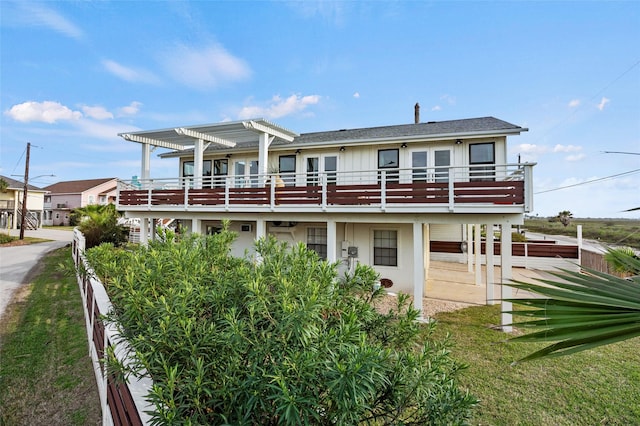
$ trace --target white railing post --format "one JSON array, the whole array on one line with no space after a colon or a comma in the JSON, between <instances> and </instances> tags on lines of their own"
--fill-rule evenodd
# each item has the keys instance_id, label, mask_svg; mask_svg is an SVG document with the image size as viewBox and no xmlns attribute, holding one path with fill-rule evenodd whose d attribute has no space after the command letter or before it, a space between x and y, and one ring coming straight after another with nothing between
<instances>
[{"instance_id":1,"label":"white railing post","mask_svg":"<svg viewBox=\"0 0 640 426\"><path fill-rule=\"evenodd\" d=\"M454 188L455 190L454 180L451 176L448 182L448 203L449 211L453 211L454 210L455 202L455 197Z\"/></svg>"},{"instance_id":2,"label":"white railing post","mask_svg":"<svg viewBox=\"0 0 640 426\"><path fill-rule=\"evenodd\" d=\"M319 176L321 180L322 206L322 211L326 211L328 203L327 200L327 190L328 186L327 181L327 176L323 173L319 175Z\"/></svg>"},{"instance_id":3,"label":"white railing post","mask_svg":"<svg viewBox=\"0 0 640 426\"><path fill-rule=\"evenodd\" d=\"M382 169L381 174L381 195L380 193L381 199L381 210L386 210L386 171Z\"/></svg>"},{"instance_id":4,"label":"white railing post","mask_svg":"<svg viewBox=\"0 0 640 426\"><path fill-rule=\"evenodd\" d=\"M230 176L227 176L225 180L225 185L224 202L225 210L229 211L230 207L229 205L230 195L230 189L231 183L232 181Z\"/></svg>"},{"instance_id":5,"label":"white railing post","mask_svg":"<svg viewBox=\"0 0 640 426\"><path fill-rule=\"evenodd\" d=\"M528 213L529 212L533 211L533 164L525 164L524 167L524 211Z\"/></svg>"}]
</instances>

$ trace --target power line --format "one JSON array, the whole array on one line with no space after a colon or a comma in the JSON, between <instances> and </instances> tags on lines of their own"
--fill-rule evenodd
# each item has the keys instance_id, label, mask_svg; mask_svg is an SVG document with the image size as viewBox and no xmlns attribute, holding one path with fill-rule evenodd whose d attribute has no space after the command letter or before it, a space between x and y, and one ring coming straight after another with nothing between
<instances>
[{"instance_id":1,"label":"power line","mask_svg":"<svg viewBox=\"0 0 640 426\"><path fill-rule=\"evenodd\" d=\"M541 191L534 193L534 195L555 191L568 188L584 185L601 181L605 180L619 177L636 173L640 172L640 169L636 169L629 171L625 172L600 178L565 186L547 190Z\"/></svg>"}]
</instances>

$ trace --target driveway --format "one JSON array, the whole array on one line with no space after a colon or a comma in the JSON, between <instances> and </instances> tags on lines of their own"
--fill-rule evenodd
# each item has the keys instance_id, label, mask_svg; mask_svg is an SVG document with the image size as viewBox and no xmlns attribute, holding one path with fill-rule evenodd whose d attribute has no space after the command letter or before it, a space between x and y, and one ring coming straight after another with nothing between
<instances>
[{"instance_id":1,"label":"driveway","mask_svg":"<svg viewBox=\"0 0 640 426\"><path fill-rule=\"evenodd\" d=\"M39 260L48 252L71 243L73 236L73 232L69 231L42 229L24 232L26 236L53 240L53 241L27 245L6 247L0 247L0 321L15 292L21 286L27 284L33 277L28 273L37 266ZM10 235L18 235L19 231L12 230Z\"/></svg>"}]
</instances>

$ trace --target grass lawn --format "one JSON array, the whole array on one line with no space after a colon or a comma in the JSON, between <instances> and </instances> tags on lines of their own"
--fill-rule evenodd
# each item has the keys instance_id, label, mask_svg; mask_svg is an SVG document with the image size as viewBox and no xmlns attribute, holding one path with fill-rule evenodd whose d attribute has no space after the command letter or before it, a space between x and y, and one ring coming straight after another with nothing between
<instances>
[{"instance_id":1,"label":"grass lawn","mask_svg":"<svg viewBox=\"0 0 640 426\"><path fill-rule=\"evenodd\" d=\"M582 225L583 238L597 240L604 244L629 246L640 250L640 220L614 219L604 219L574 218L569 225L565 227L558 221L551 222L546 218L538 218L536 219L525 219L524 227L531 232L541 233L551 235L565 235L575 237L577 234L577 225Z\"/></svg>"},{"instance_id":2,"label":"grass lawn","mask_svg":"<svg viewBox=\"0 0 640 426\"><path fill-rule=\"evenodd\" d=\"M437 335L442 336L448 333L456 344L452 352L456 359L469 365L462 375L462 384L481 400L471 424L479 425L640 425L640 338L568 356L528 362L511 366L512 362L534 351L543 345L526 343L505 343L506 334L495 330L490 327L499 323L499 306L481 306L437 315L438 324Z\"/></svg>"},{"instance_id":3,"label":"grass lawn","mask_svg":"<svg viewBox=\"0 0 640 426\"><path fill-rule=\"evenodd\" d=\"M0 324L0 425L90 425L101 424L101 415L95 379L89 355L81 301L75 277L66 276L58 271L58 264L64 264L71 269L72 262L69 248L60 249L45 257L39 265L40 269L31 284L22 286Z\"/></svg>"}]
</instances>

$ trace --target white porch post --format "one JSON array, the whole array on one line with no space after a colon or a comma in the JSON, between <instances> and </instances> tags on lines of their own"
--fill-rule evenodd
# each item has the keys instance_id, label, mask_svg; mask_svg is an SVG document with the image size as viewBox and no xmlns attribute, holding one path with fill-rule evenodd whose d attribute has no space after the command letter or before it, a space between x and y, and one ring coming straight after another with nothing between
<instances>
[{"instance_id":1,"label":"white porch post","mask_svg":"<svg viewBox=\"0 0 640 426\"><path fill-rule=\"evenodd\" d=\"M202 223L201 219L197 219L193 218L191 222L191 232L194 233L202 234L202 228L201 230L202 224Z\"/></svg>"},{"instance_id":2,"label":"white porch post","mask_svg":"<svg viewBox=\"0 0 640 426\"><path fill-rule=\"evenodd\" d=\"M501 298L503 299L512 297L512 288L507 286L512 277L512 246L511 223L503 223L501 227ZM512 332L514 328L510 325L512 322L512 314L506 312L513 310L512 309L512 303L503 300L501 304L501 324L503 332Z\"/></svg>"},{"instance_id":3,"label":"white porch post","mask_svg":"<svg viewBox=\"0 0 640 426\"><path fill-rule=\"evenodd\" d=\"M149 240L149 219L147 218L144 218L140 219L140 244L145 245L147 245Z\"/></svg>"},{"instance_id":4,"label":"white porch post","mask_svg":"<svg viewBox=\"0 0 640 426\"><path fill-rule=\"evenodd\" d=\"M418 222L413 222L413 260L414 266L413 271L414 293L414 308L421 312L420 317L424 319L423 310L423 300L425 279L424 248L424 241L423 224Z\"/></svg>"},{"instance_id":5,"label":"white porch post","mask_svg":"<svg viewBox=\"0 0 640 426\"><path fill-rule=\"evenodd\" d=\"M467 258L467 262L468 272L473 272L472 254L473 250L472 246L472 242L473 238L472 239L473 231L473 225L471 224L467 224L466 230L467 252L466 254Z\"/></svg>"},{"instance_id":6,"label":"white porch post","mask_svg":"<svg viewBox=\"0 0 640 426\"><path fill-rule=\"evenodd\" d=\"M262 219L257 219L256 222L256 240L267 237L266 236L266 221Z\"/></svg>"},{"instance_id":7,"label":"white porch post","mask_svg":"<svg viewBox=\"0 0 640 426\"><path fill-rule=\"evenodd\" d=\"M474 225L475 229L474 237L475 267L475 285L482 285L482 276L481 253L481 225L479 224Z\"/></svg>"},{"instance_id":8,"label":"white porch post","mask_svg":"<svg viewBox=\"0 0 640 426\"><path fill-rule=\"evenodd\" d=\"M582 229L582 225L577 225L577 234L578 254L578 265L582 267L582 254L583 242Z\"/></svg>"},{"instance_id":9,"label":"white porch post","mask_svg":"<svg viewBox=\"0 0 640 426\"><path fill-rule=\"evenodd\" d=\"M140 179L150 179L150 155L151 149L150 144L146 143L142 143L141 166L141 170Z\"/></svg>"},{"instance_id":10,"label":"white porch post","mask_svg":"<svg viewBox=\"0 0 640 426\"><path fill-rule=\"evenodd\" d=\"M336 222L333 220L328 220L326 225L327 227L327 262L333 262L337 261L337 239Z\"/></svg>"},{"instance_id":11,"label":"white porch post","mask_svg":"<svg viewBox=\"0 0 640 426\"><path fill-rule=\"evenodd\" d=\"M194 188L202 188L203 166L203 159L204 141L201 139L196 139L194 147Z\"/></svg>"},{"instance_id":12,"label":"white porch post","mask_svg":"<svg viewBox=\"0 0 640 426\"><path fill-rule=\"evenodd\" d=\"M259 174L266 175L268 170L268 149L270 144L269 135L268 133L261 133L259 136L259 165L258 163L259 170Z\"/></svg>"},{"instance_id":13,"label":"white porch post","mask_svg":"<svg viewBox=\"0 0 640 426\"><path fill-rule=\"evenodd\" d=\"M486 227L486 305L493 305L496 303L494 299L495 297L494 284L495 280L494 275L494 239L493 224L487 224Z\"/></svg>"}]
</instances>

